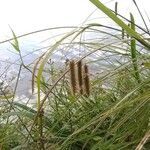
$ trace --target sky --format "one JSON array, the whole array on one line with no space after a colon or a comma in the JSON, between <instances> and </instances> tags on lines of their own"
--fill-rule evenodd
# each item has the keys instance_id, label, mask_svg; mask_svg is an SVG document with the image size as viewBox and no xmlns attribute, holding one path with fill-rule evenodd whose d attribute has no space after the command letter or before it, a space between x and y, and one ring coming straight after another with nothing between
<instances>
[{"instance_id":1,"label":"sky","mask_svg":"<svg viewBox=\"0 0 150 150\"><path fill-rule=\"evenodd\" d=\"M11 34L9 26L18 34L22 34L36 30L50 27L63 26L79 25L85 21L85 19L97 8L88 0L0 0L0 17L1 21L0 26L0 41L1 41L8 38ZM119 10L122 14L126 14L127 10L135 11L135 14L137 14L136 11L133 6L132 0L117 0L119 3ZM143 12L143 13L147 12L147 14L150 14L150 10L149 8L150 4L150 0L136 0L140 7ZM102 0L106 5L113 9L115 0ZM100 13L99 9L97 13ZM91 19L92 17L91 17L87 19ZM93 16L94 19L94 14ZM139 19L138 17L137 20Z\"/></svg>"}]
</instances>

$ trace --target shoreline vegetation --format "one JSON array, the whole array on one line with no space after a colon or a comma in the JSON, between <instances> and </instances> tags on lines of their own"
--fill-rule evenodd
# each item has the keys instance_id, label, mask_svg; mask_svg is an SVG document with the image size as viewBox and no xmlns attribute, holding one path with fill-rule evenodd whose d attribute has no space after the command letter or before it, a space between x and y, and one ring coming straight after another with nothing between
<instances>
[{"instance_id":1,"label":"shoreline vegetation","mask_svg":"<svg viewBox=\"0 0 150 150\"><path fill-rule=\"evenodd\" d=\"M78 27L60 27L45 29L17 36L11 28L13 38L0 42L0 44L10 42L11 46L15 49L20 58L20 63L18 72L13 90L9 90L3 86L4 81L0 83L0 89L0 150L67 150L150 150L150 42L149 40L150 32L148 27L150 22L146 22L136 1L133 2L138 11L140 17L143 22L144 27L137 25L133 14L129 11L130 19L126 18L118 13L118 4L116 1L114 11L110 9L98 0L88 0L94 5L116 24L116 26L107 26L106 24L92 23ZM73 29L67 33L59 36L59 40L47 47L45 51L34 61L29 65L25 65L20 48L19 39L25 36L32 35L41 32L60 29ZM22 69L28 71L31 76L32 96L35 95L36 102L32 105L29 99L26 103L15 100L17 88L20 81L20 77L23 73ZM52 55L58 51L68 54L60 65L62 67L56 67L55 63L52 59ZM96 72L92 72L92 68L96 68Z\"/></svg>"}]
</instances>

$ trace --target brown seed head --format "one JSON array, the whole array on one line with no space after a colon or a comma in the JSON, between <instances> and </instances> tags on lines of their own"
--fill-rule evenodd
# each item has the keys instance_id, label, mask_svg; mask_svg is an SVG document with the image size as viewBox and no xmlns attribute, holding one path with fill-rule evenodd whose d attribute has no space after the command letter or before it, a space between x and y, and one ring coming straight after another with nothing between
<instances>
[{"instance_id":1,"label":"brown seed head","mask_svg":"<svg viewBox=\"0 0 150 150\"><path fill-rule=\"evenodd\" d=\"M69 64L70 70L70 80L72 92L74 95L76 92L76 78L75 73L76 75L75 68L75 63L73 59L72 62L71 60Z\"/></svg>"}]
</instances>

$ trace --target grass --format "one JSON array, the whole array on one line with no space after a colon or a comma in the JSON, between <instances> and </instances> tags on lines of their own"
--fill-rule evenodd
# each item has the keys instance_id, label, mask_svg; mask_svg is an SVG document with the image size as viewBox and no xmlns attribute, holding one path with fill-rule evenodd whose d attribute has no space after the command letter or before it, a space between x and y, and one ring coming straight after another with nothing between
<instances>
[{"instance_id":1,"label":"grass","mask_svg":"<svg viewBox=\"0 0 150 150\"><path fill-rule=\"evenodd\" d=\"M1 88L0 117L0 149L5 150L39 149L40 150L84 150L135 150L150 149L150 73L149 60L150 56L149 52L150 46L147 36L149 37L149 31L145 31L145 27L138 26L131 12L130 19L123 19L117 10L119 4L116 3L114 12L108 8L98 0L90 0L95 6L106 14L110 19L116 23L116 26L109 26L96 23L87 24L72 30L64 35L60 35L56 43L52 44L36 61L31 64L27 65L24 62L19 43L19 38L30 35L30 33L23 35L17 37L12 29L13 38L5 41L0 42L1 44L9 41L20 57L21 62L15 87L11 94ZM24 103L15 99L22 67L32 75L32 94L36 96L36 101L33 105L30 102ZM74 49L78 51L79 55L75 54L61 67L54 66L55 63L49 63L49 60L55 52L61 49L68 54ZM135 0L134 2L142 18L144 19ZM42 32L49 29L32 32L31 34ZM144 26L148 26L144 20ZM89 36L90 33L90 38L84 38Z\"/></svg>"}]
</instances>

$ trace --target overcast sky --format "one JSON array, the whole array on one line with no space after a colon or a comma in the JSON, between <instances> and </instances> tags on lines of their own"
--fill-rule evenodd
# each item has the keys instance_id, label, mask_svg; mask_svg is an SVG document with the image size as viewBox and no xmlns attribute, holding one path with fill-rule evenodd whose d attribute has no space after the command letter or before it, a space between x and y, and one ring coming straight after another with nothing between
<instances>
[{"instance_id":1,"label":"overcast sky","mask_svg":"<svg viewBox=\"0 0 150 150\"><path fill-rule=\"evenodd\" d=\"M21 34L35 30L41 29L49 27L60 26L74 25L78 25L82 23L96 8L91 4L89 0L0 0L0 17L1 21L0 26L0 38L2 39L7 38L10 33L9 24L17 34ZM119 3L119 11L122 13L127 13L128 10L132 10L134 11L132 0L117 0ZM147 14L150 14L150 10L149 8L150 4L150 0L136 0L140 7L143 11L143 13L147 12ZM107 6L114 8L114 4L115 0L113 0L109 2L111 0L102 0L102 2L106 3Z\"/></svg>"}]
</instances>

